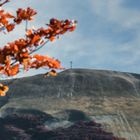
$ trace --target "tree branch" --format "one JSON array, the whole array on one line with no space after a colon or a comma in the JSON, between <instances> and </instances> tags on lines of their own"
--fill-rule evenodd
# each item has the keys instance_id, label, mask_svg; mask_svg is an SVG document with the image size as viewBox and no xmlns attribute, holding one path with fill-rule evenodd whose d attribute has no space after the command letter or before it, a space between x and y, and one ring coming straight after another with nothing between
<instances>
[{"instance_id":1,"label":"tree branch","mask_svg":"<svg viewBox=\"0 0 140 140\"><path fill-rule=\"evenodd\" d=\"M35 52L39 50L50 41L48 40L41 45L41 46L29 53L29 54L33 54ZM10 64L13 65L18 61L15 61Z\"/></svg>"},{"instance_id":2,"label":"tree branch","mask_svg":"<svg viewBox=\"0 0 140 140\"><path fill-rule=\"evenodd\" d=\"M44 42L41 46L29 53L30 54L31 54L39 50L50 41L48 40Z\"/></svg>"},{"instance_id":3,"label":"tree branch","mask_svg":"<svg viewBox=\"0 0 140 140\"><path fill-rule=\"evenodd\" d=\"M0 4L0 7L9 2L10 2L10 0L6 0Z\"/></svg>"}]
</instances>

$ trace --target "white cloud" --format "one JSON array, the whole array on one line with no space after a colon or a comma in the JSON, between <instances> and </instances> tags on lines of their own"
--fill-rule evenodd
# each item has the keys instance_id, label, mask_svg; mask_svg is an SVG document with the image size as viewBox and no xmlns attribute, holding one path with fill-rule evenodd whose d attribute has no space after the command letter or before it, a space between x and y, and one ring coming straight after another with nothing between
<instances>
[{"instance_id":1,"label":"white cloud","mask_svg":"<svg viewBox=\"0 0 140 140\"><path fill-rule=\"evenodd\" d=\"M133 9L129 9L129 8L123 6L122 3L125 1L123 0L90 0L92 7L92 9L93 13L102 18L104 18L104 19L109 21L110 22L114 22L120 25L124 28L134 28L134 26L138 26L136 25L140 23L140 14L137 10Z\"/></svg>"}]
</instances>

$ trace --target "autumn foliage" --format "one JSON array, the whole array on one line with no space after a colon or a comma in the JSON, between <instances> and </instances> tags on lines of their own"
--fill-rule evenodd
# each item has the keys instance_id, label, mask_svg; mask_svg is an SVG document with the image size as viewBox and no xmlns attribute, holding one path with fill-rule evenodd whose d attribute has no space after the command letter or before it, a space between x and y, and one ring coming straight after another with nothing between
<instances>
[{"instance_id":1,"label":"autumn foliage","mask_svg":"<svg viewBox=\"0 0 140 140\"><path fill-rule=\"evenodd\" d=\"M38 69L42 67L46 67L52 70L56 69L60 69L62 68L59 60L52 58L48 56L43 56L39 54L35 54L35 52L44 46L45 46L48 41L53 41L58 38L59 38L59 36L64 34L67 32L71 32L75 30L76 26L76 21L65 19L67 20L60 20L53 18L46 24L46 28L41 27L37 29L27 29L27 27L26 26L25 36L14 41L8 43L0 49L0 73L8 76L12 76L17 75L20 71L20 69L27 71L30 69ZM37 11L29 7L25 9L20 8L16 11L16 15L14 15L2 9L4 4L5 4L11 1L10 0L6 0L4 1L0 0L0 4L1 8L0 13L0 32L4 32L5 34L5 30L8 33L14 30L19 23L20 25L23 21L26 22L32 21L34 16L37 14Z\"/></svg>"}]
</instances>

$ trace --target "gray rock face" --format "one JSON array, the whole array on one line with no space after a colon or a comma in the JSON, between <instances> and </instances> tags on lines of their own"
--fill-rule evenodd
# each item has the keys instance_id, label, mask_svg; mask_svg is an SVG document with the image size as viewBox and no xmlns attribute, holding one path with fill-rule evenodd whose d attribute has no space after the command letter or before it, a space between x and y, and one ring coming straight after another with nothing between
<instances>
[{"instance_id":1,"label":"gray rock face","mask_svg":"<svg viewBox=\"0 0 140 140\"><path fill-rule=\"evenodd\" d=\"M118 72L114 71L95 70L85 69L70 69L65 71L61 72L55 77L50 77L44 78L44 75L42 74L30 77L1 81L3 83L10 87L6 97L0 97L0 114L6 114L9 108L24 109L36 109L50 114L56 117L62 118L68 115L59 112L67 112L67 110L78 110L86 113L89 117L94 119L98 122L104 124L104 129L112 132L116 135L120 137L124 137L130 140L140 140L140 109L140 75L136 74Z\"/></svg>"},{"instance_id":2,"label":"gray rock face","mask_svg":"<svg viewBox=\"0 0 140 140\"><path fill-rule=\"evenodd\" d=\"M79 96L83 95L88 96L99 96L97 97L104 96L139 96L140 88L140 75L125 73L109 71L90 70L88 69L72 69L61 72L57 77L50 77L46 78L45 79L43 75L38 75L31 77L24 78L11 80L3 82L8 84L10 88L10 90L7 95L11 98L22 97L30 97L49 96L60 97Z\"/></svg>"}]
</instances>

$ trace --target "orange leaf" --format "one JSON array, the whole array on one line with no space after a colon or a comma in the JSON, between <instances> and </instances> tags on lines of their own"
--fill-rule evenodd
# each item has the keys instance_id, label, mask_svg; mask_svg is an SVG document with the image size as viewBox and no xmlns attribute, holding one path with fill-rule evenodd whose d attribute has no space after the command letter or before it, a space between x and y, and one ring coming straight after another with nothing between
<instances>
[{"instance_id":1,"label":"orange leaf","mask_svg":"<svg viewBox=\"0 0 140 140\"><path fill-rule=\"evenodd\" d=\"M72 26L69 30L71 32L75 30L76 28L76 26Z\"/></svg>"},{"instance_id":2,"label":"orange leaf","mask_svg":"<svg viewBox=\"0 0 140 140\"><path fill-rule=\"evenodd\" d=\"M4 86L3 84L0 84L0 96L5 96L8 90L9 90L8 86Z\"/></svg>"},{"instance_id":3,"label":"orange leaf","mask_svg":"<svg viewBox=\"0 0 140 140\"><path fill-rule=\"evenodd\" d=\"M37 54L36 53L33 57L37 59L37 61L43 61L44 60L44 56L42 56Z\"/></svg>"},{"instance_id":4,"label":"orange leaf","mask_svg":"<svg viewBox=\"0 0 140 140\"><path fill-rule=\"evenodd\" d=\"M8 23L8 21L5 17L1 17L0 21L5 27Z\"/></svg>"},{"instance_id":5,"label":"orange leaf","mask_svg":"<svg viewBox=\"0 0 140 140\"><path fill-rule=\"evenodd\" d=\"M14 18L14 16L12 14L8 13L6 13L5 16L7 18Z\"/></svg>"},{"instance_id":6,"label":"orange leaf","mask_svg":"<svg viewBox=\"0 0 140 140\"><path fill-rule=\"evenodd\" d=\"M19 55L24 58L29 58L29 53L28 52L24 52Z\"/></svg>"},{"instance_id":7,"label":"orange leaf","mask_svg":"<svg viewBox=\"0 0 140 140\"><path fill-rule=\"evenodd\" d=\"M30 66L30 59L28 58L24 58L22 64L23 62L24 70L26 70L27 72L28 68L29 64Z\"/></svg>"},{"instance_id":8,"label":"orange leaf","mask_svg":"<svg viewBox=\"0 0 140 140\"><path fill-rule=\"evenodd\" d=\"M35 35L32 40L31 43L32 44L33 44L40 40L40 36L39 35Z\"/></svg>"},{"instance_id":9,"label":"orange leaf","mask_svg":"<svg viewBox=\"0 0 140 140\"><path fill-rule=\"evenodd\" d=\"M19 71L19 64L16 65L12 67L11 68L11 74L9 75L13 76L16 75Z\"/></svg>"},{"instance_id":10,"label":"orange leaf","mask_svg":"<svg viewBox=\"0 0 140 140\"><path fill-rule=\"evenodd\" d=\"M9 76L13 76L17 74L19 71L19 64L17 64L13 66L8 68L9 69L6 69L4 73Z\"/></svg>"},{"instance_id":11,"label":"orange leaf","mask_svg":"<svg viewBox=\"0 0 140 140\"><path fill-rule=\"evenodd\" d=\"M26 35L28 36L32 35L32 30L30 29L31 30L27 30Z\"/></svg>"},{"instance_id":12,"label":"orange leaf","mask_svg":"<svg viewBox=\"0 0 140 140\"><path fill-rule=\"evenodd\" d=\"M54 41L55 39L55 37L53 36L49 38L50 41Z\"/></svg>"},{"instance_id":13,"label":"orange leaf","mask_svg":"<svg viewBox=\"0 0 140 140\"><path fill-rule=\"evenodd\" d=\"M9 32L13 30L15 26L15 24L10 24L6 26L7 31Z\"/></svg>"},{"instance_id":14,"label":"orange leaf","mask_svg":"<svg viewBox=\"0 0 140 140\"><path fill-rule=\"evenodd\" d=\"M2 66L0 66L0 71L1 73L4 69L4 67Z\"/></svg>"},{"instance_id":15,"label":"orange leaf","mask_svg":"<svg viewBox=\"0 0 140 140\"><path fill-rule=\"evenodd\" d=\"M6 93L4 91L0 90L0 96L2 96L2 97L6 95Z\"/></svg>"},{"instance_id":16,"label":"orange leaf","mask_svg":"<svg viewBox=\"0 0 140 140\"><path fill-rule=\"evenodd\" d=\"M52 70L48 72L44 75L45 78L49 76L57 76L57 72L54 70Z\"/></svg>"}]
</instances>

